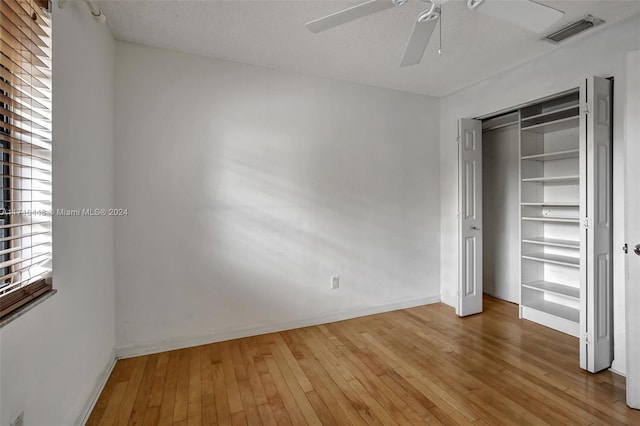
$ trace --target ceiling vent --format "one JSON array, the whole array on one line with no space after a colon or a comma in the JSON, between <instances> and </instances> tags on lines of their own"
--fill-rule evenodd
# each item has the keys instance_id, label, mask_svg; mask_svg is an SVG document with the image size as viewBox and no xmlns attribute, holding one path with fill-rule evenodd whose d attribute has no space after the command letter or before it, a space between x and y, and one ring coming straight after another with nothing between
<instances>
[{"instance_id":1,"label":"ceiling vent","mask_svg":"<svg viewBox=\"0 0 640 426\"><path fill-rule=\"evenodd\" d=\"M555 43L559 43L564 40L598 25L604 23L604 21L591 15L587 15L586 17L575 22L571 23L560 29L544 37L551 42Z\"/></svg>"}]
</instances>

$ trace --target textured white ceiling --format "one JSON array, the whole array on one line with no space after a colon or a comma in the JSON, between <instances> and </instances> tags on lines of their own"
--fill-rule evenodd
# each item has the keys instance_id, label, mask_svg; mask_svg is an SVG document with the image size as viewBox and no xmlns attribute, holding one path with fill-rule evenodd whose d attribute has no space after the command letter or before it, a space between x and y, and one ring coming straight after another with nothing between
<instances>
[{"instance_id":1,"label":"textured white ceiling","mask_svg":"<svg viewBox=\"0 0 640 426\"><path fill-rule=\"evenodd\" d=\"M306 29L304 23L360 2L300 0L280 1L271 0L199 1L175 0L171 1L105 0L100 3L115 37L120 40L179 50L217 58L435 96L444 96L554 48L553 44L540 40L541 36L466 9L466 0L452 0L442 6L442 55L437 53L440 36L437 27L420 65L400 69L399 62L416 16L429 5L417 0L315 35ZM544 0L540 2L565 12L564 18L552 28L557 28L589 13L605 20L606 24L576 37L580 38L632 15L640 12L640 1L618 1Z\"/></svg>"}]
</instances>

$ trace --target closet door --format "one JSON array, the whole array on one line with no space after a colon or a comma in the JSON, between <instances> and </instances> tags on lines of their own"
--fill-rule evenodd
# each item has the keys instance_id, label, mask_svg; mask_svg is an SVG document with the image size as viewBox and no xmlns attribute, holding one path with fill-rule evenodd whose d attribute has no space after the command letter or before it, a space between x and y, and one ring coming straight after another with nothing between
<instances>
[{"instance_id":1,"label":"closet door","mask_svg":"<svg viewBox=\"0 0 640 426\"><path fill-rule=\"evenodd\" d=\"M583 110L581 114L581 179L585 184L582 191L581 210L582 231L581 240L581 262L582 266L581 293L581 367L593 373L609 367L613 360L612 293L612 81L602 78L592 77L584 82L581 92L581 103Z\"/></svg>"},{"instance_id":2,"label":"closet door","mask_svg":"<svg viewBox=\"0 0 640 426\"><path fill-rule=\"evenodd\" d=\"M481 230L482 220L482 121L470 119L460 119L459 124L458 148L459 154L459 175L458 189L459 193L458 212L458 260L459 264L458 285L458 299L455 313L460 316L470 315L482 312L482 297L483 293L482 280L483 273L482 268L482 234Z\"/></svg>"}]
</instances>

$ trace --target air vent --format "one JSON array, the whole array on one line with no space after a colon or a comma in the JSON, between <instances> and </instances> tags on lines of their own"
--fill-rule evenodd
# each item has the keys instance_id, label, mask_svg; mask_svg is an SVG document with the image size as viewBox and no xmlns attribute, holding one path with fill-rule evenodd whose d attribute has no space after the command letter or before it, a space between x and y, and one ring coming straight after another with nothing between
<instances>
[{"instance_id":1,"label":"air vent","mask_svg":"<svg viewBox=\"0 0 640 426\"><path fill-rule=\"evenodd\" d=\"M551 42L558 43L564 40L598 25L604 23L604 21L591 15L587 15L586 17L578 21L572 23L544 37Z\"/></svg>"}]
</instances>

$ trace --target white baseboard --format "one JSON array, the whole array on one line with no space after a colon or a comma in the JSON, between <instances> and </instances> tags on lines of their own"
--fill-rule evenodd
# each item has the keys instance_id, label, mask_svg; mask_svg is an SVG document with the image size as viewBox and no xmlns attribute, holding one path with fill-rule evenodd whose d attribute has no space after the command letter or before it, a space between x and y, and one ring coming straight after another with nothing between
<instances>
[{"instance_id":1,"label":"white baseboard","mask_svg":"<svg viewBox=\"0 0 640 426\"><path fill-rule=\"evenodd\" d=\"M614 360L609 370L615 373L624 377L626 377L626 366L621 364L618 360Z\"/></svg>"},{"instance_id":2,"label":"white baseboard","mask_svg":"<svg viewBox=\"0 0 640 426\"><path fill-rule=\"evenodd\" d=\"M76 425L85 425L92 411L110 376L116 363L117 359L114 352L112 352L110 360L103 370L103 372L97 377L95 385L82 411L75 422Z\"/></svg>"},{"instance_id":3,"label":"white baseboard","mask_svg":"<svg viewBox=\"0 0 640 426\"><path fill-rule=\"evenodd\" d=\"M296 321L271 324L232 330L204 335L164 340L160 342L143 345L128 346L116 348L116 357L119 359L162 352L196 346L268 333L276 332L328 323L407 308L440 302L440 295L435 295L430 297L398 301L382 305L367 307Z\"/></svg>"},{"instance_id":4,"label":"white baseboard","mask_svg":"<svg viewBox=\"0 0 640 426\"><path fill-rule=\"evenodd\" d=\"M441 293L441 302L451 307L456 308L457 302L457 298L455 295L448 291L444 291L442 292Z\"/></svg>"}]
</instances>

